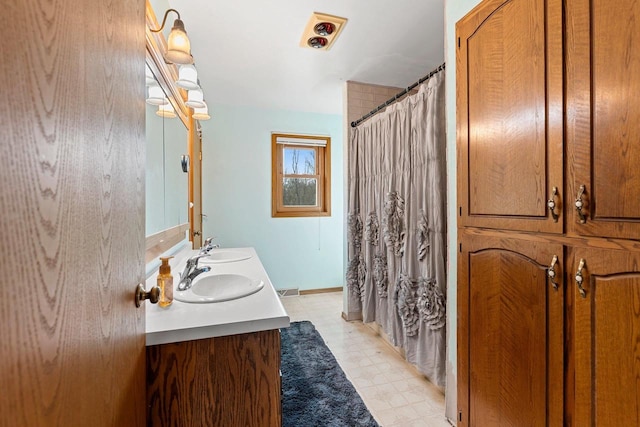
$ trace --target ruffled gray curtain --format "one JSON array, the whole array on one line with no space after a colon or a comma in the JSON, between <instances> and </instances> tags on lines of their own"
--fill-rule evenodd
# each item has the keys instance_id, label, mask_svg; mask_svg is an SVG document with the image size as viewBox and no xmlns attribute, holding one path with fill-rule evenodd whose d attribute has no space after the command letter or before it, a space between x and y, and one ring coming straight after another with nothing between
<instances>
[{"instance_id":1,"label":"ruffled gray curtain","mask_svg":"<svg viewBox=\"0 0 640 427\"><path fill-rule=\"evenodd\" d=\"M420 86L419 92L395 104L352 130L349 146L349 186L348 219L349 260L347 273L350 307L361 307L364 322L377 322L395 345L403 348L407 359L435 384L445 386L446 254L446 167L444 74L442 70Z\"/></svg>"}]
</instances>

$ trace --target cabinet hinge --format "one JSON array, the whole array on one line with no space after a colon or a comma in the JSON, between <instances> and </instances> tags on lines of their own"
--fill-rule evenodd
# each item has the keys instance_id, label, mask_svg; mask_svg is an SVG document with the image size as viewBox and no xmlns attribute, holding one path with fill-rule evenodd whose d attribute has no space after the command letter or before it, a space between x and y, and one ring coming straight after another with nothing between
<instances>
[{"instance_id":1,"label":"cabinet hinge","mask_svg":"<svg viewBox=\"0 0 640 427\"><path fill-rule=\"evenodd\" d=\"M459 210L459 216L462 216L462 208L460 205Z\"/></svg>"},{"instance_id":2,"label":"cabinet hinge","mask_svg":"<svg viewBox=\"0 0 640 427\"><path fill-rule=\"evenodd\" d=\"M460 242L459 247L459 251L462 252L462 245Z\"/></svg>"},{"instance_id":3,"label":"cabinet hinge","mask_svg":"<svg viewBox=\"0 0 640 427\"><path fill-rule=\"evenodd\" d=\"M461 46L461 41L459 36L458 38L458 48L462 47Z\"/></svg>"},{"instance_id":4,"label":"cabinet hinge","mask_svg":"<svg viewBox=\"0 0 640 427\"><path fill-rule=\"evenodd\" d=\"M459 411L459 415L458 413L459 417L458 418L461 423L462 421L462 411Z\"/></svg>"},{"instance_id":5,"label":"cabinet hinge","mask_svg":"<svg viewBox=\"0 0 640 427\"><path fill-rule=\"evenodd\" d=\"M199 155L199 159L201 162L202 158L202 153L200 150Z\"/></svg>"}]
</instances>

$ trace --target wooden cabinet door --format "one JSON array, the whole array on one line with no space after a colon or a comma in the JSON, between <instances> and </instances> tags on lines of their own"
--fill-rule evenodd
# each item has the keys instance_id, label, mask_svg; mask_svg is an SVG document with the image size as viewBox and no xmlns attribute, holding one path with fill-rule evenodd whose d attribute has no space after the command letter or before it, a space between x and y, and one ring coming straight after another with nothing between
<instances>
[{"instance_id":1,"label":"wooden cabinet door","mask_svg":"<svg viewBox=\"0 0 640 427\"><path fill-rule=\"evenodd\" d=\"M461 242L458 270L458 400L460 415L457 426L483 427L500 426L563 426L563 296L562 274L563 246L556 244L536 243L517 239L476 236L464 233ZM559 259L555 267L557 289L549 282L547 269L555 256Z\"/></svg>"},{"instance_id":2,"label":"wooden cabinet door","mask_svg":"<svg viewBox=\"0 0 640 427\"><path fill-rule=\"evenodd\" d=\"M459 226L468 226L563 233L562 215L557 222L546 206L551 197L556 205L554 212L559 214L562 207L563 162L562 6L561 1L529 0L488 0L483 2L457 24L457 122ZM554 186L559 193L552 198Z\"/></svg>"},{"instance_id":3,"label":"wooden cabinet door","mask_svg":"<svg viewBox=\"0 0 640 427\"><path fill-rule=\"evenodd\" d=\"M640 426L640 387L637 382L640 377L640 286L640 253L612 250L576 249L571 270L574 304L575 403L573 409L574 426ZM584 292L583 296L574 278L581 260L585 260L581 273Z\"/></svg>"},{"instance_id":4,"label":"wooden cabinet door","mask_svg":"<svg viewBox=\"0 0 640 427\"><path fill-rule=\"evenodd\" d=\"M640 61L637 53L640 42L640 3L632 0L573 0L566 3L568 20L566 74L567 90L567 165L568 183L567 206L572 212L567 216L568 230L576 234L634 239L640 239L640 100ZM574 205L581 186L585 186L582 200L586 223L581 223Z\"/></svg>"},{"instance_id":5,"label":"wooden cabinet door","mask_svg":"<svg viewBox=\"0 0 640 427\"><path fill-rule=\"evenodd\" d=\"M148 425L156 427L173 426L276 427L282 426L280 365L281 361L280 331L276 329L252 333L149 346L147 350L147 414Z\"/></svg>"}]
</instances>

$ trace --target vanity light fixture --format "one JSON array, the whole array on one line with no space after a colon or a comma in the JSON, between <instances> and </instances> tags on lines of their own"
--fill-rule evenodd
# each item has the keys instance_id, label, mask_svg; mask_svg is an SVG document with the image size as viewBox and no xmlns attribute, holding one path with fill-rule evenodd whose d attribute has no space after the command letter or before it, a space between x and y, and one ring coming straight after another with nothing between
<instances>
[{"instance_id":1,"label":"vanity light fixture","mask_svg":"<svg viewBox=\"0 0 640 427\"><path fill-rule=\"evenodd\" d=\"M195 108L192 117L197 120L208 120L210 119L210 115L208 113L208 108L207 104L203 100L204 107L200 108Z\"/></svg>"},{"instance_id":2,"label":"vanity light fixture","mask_svg":"<svg viewBox=\"0 0 640 427\"><path fill-rule=\"evenodd\" d=\"M173 118L177 117L174 107L169 103L165 104L167 105L159 105L158 107L158 111L156 111L156 114L161 117L166 118Z\"/></svg>"},{"instance_id":3,"label":"vanity light fixture","mask_svg":"<svg viewBox=\"0 0 640 427\"><path fill-rule=\"evenodd\" d=\"M188 98L185 104L189 107L194 108L204 108L206 104L204 103L202 90L198 88L199 89L189 90L188 93Z\"/></svg>"},{"instance_id":4,"label":"vanity light fixture","mask_svg":"<svg viewBox=\"0 0 640 427\"><path fill-rule=\"evenodd\" d=\"M161 26L157 29L150 29L151 32L159 32L164 28L169 12L175 12L179 18L175 20L167 41L167 50L164 56L166 61L177 64L193 64L193 56L191 55L190 42L185 29L183 21L180 19L180 15L178 11L174 9L168 9L165 13Z\"/></svg>"},{"instance_id":5,"label":"vanity light fixture","mask_svg":"<svg viewBox=\"0 0 640 427\"><path fill-rule=\"evenodd\" d=\"M154 82L154 84L148 87L148 96L146 100L147 103L153 105L165 105L169 103L169 102L164 93L163 89Z\"/></svg>"},{"instance_id":6,"label":"vanity light fixture","mask_svg":"<svg viewBox=\"0 0 640 427\"><path fill-rule=\"evenodd\" d=\"M185 64L180 67L178 80L176 81L176 85L181 88L187 90L192 90L199 89L199 87L197 75L197 71L194 65L190 64Z\"/></svg>"}]
</instances>

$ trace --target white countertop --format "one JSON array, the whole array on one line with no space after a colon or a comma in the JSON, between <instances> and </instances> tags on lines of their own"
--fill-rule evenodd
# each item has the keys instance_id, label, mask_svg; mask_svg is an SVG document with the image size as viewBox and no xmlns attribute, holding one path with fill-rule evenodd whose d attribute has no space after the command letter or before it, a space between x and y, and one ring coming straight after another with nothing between
<instances>
[{"instance_id":1,"label":"white countertop","mask_svg":"<svg viewBox=\"0 0 640 427\"><path fill-rule=\"evenodd\" d=\"M175 300L168 308L161 308L156 304L146 303L146 346L248 333L289 327L290 319L256 253L253 248L224 248L223 250L243 251L252 254L251 258L241 261L213 264L205 264L212 267L211 271L202 275L217 274L241 274L264 281L265 287L257 293L241 298L224 302L199 304L195 303L185 303ZM179 281L179 274L182 270L188 257L199 252L192 250L185 250L176 255L170 262L174 279L174 291ZM150 276L146 283L147 290L156 285L157 273Z\"/></svg>"}]
</instances>

